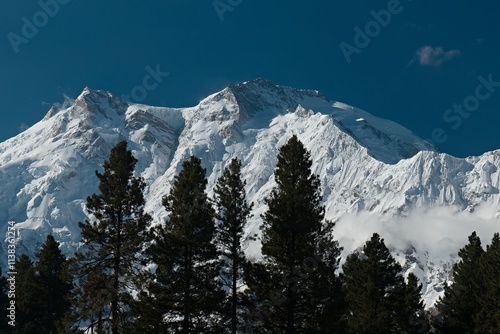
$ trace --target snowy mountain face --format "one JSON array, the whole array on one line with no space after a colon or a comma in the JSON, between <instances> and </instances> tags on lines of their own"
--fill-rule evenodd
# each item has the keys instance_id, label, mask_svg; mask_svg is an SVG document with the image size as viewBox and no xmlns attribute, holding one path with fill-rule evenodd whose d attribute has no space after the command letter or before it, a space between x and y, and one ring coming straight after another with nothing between
<instances>
[{"instance_id":1,"label":"snowy mountain face","mask_svg":"<svg viewBox=\"0 0 500 334\"><path fill-rule=\"evenodd\" d=\"M479 157L460 159L438 152L429 144L398 124L375 117L364 111L342 103L331 101L319 92L278 86L261 78L253 81L232 85L210 96L192 108L167 108L128 103L108 92L86 89L67 109L52 108L44 119L22 133L0 144L0 217L2 233L6 231L7 222L14 221L19 230L18 251L34 255L48 233L53 233L68 255L75 251L80 238L78 222L86 219L85 210L86 197L98 191L98 181L94 171L100 170L112 147L120 140L127 140L138 162L136 172L146 180L146 209L154 218L155 225L166 220L167 214L161 204L161 197L168 193L175 175L179 172L183 161L194 155L200 157L207 171L209 195L229 161L235 156L242 160L249 201L254 202L254 213L247 230L248 235L258 234L264 206L263 200L275 184L273 177L278 150L295 133L311 153L314 173L318 174L322 183L327 218L337 221L336 237L345 248L344 254L362 245L376 229L387 230L387 242L406 270L415 272L422 281L427 305L431 306L439 295L455 252L467 242L466 236L476 227L466 222L478 220L489 231L498 230L498 209L500 202L500 151L489 152ZM438 224L451 220L458 220L447 227L453 229L465 220L459 241L452 239L450 229ZM261 244L249 241L246 248L248 257L259 257ZM485 234L484 244L493 235ZM430 242L432 250L426 248Z\"/></svg>"}]
</instances>

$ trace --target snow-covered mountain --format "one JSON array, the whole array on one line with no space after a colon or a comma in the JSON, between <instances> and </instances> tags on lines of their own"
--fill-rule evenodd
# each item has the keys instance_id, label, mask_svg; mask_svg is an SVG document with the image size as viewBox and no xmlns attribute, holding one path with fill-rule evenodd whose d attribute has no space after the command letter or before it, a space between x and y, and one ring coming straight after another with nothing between
<instances>
[{"instance_id":1,"label":"snow-covered mountain","mask_svg":"<svg viewBox=\"0 0 500 334\"><path fill-rule=\"evenodd\" d=\"M20 232L18 251L33 255L48 233L53 234L68 254L74 250L79 240L78 222L85 220L85 198L99 189L94 170L100 170L112 147L120 140L126 139L138 161L136 173L145 178L147 207L156 224L164 221L167 215L161 204L161 197L169 191L173 178L180 170L183 161L194 155L200 157L207 171L210 192L227 163L235 156L242 160L249 200L255 203L253 217L247 231L251 235L259 232L260 214L266 209L263 200L275 184L273 176L278 149L295 133L310 152L314 162L313 171L320 176L328 218L337 220L342 240L357 240L358 231L342 219L347 216L372 217L393 224L418 208L453 208L453 212L472 212L481 207L491 208L488 217L480 217L495 223L500 202L500 151L489 152L477 157L461 159L442 153L404 127L343 103L332 101L317 91L278 86L264 79L231 85L201 101L197 106L188 108L167 108L128 103L110 93L86 88L67 108L52 108L42 120L22 133L0 144L0 221L3 234L8 221L14 221ZM418 243L405 236L403 243L393 243L394 253L407 269L416 272L423 282L427 305L431 306L439 294L451 257L437 259L424 249L415 248ZM251 257L259 255L259 242L248 243L247 254Z\"/></svg>"}]
</instances>

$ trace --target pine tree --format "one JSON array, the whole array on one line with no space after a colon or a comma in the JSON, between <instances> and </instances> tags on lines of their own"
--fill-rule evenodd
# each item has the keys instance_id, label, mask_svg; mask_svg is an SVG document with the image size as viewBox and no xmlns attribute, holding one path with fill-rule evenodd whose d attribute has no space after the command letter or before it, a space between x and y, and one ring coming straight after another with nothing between
<instances>
[{"instance_id":1,"label":"pine tree","mask_svg":"<svg viewBox=\"0 0 500 334\"><path fill-rule=\"evenodd\" d=\"M500 333L500 235L495 233L490 245L488 245L486 252L481 256L479 268L478 268L480 280L480 288L476 290L479 309L475 319L476 324L475 333Z\"/></svg>"},{"instance_id":2,"label":"pine tree","mask_svg":"<svg viewBox=\"0 0 500 334\"><path fill-rule=\"evenodd\" d=\"M348 333L364 334L375 333L402 333L408 320L405 316L404 300L405 285L400 266L391 255L383 240L378 234L374 233L370 240L364 245L362 253L354 253L348 256L343 267L345 278L345 288L348 307L348 316L347 321Z\"/></svg>"},{"instance_id":3,"label":"pine tree","mask_svg":"<svg viewBox=\"0 0 500 334\"><path fill-rule=\"evenodd\" d=\"M78 301L78 312L81 312L80 317L89 323L88 327L91 333L101 334L105 333L105 325L106 321L105 316L108 312L112 297L112 289L107 275L99 269L89 274L86 280L83 284L80 291Z\"/></svg>"},{"instance_id":4,"label":"pine tree","mask_svg":"<svg viewBox=\"0 0 500 334\"><path fill-rule=\"evenodd\" d=\"M103 307L98 307L98 314L93 314L92 318L102 319L101 323L105 331L115 334L121 333L129 321L129 312L131 299L130 290L135 287L135 280L138 276L138 269L142 262L141 251L148 236L147 227L152 218L144 212L144 202L143 192L145 185L142 179L133 176L134 171L137 160L133 156L131 151L127 149L127 142L121 141L111 151L109 159L104 164L104 173L95 172L100 182L99 186L100 194L94 194L87 198L87 211L94 218L78 225L82 230L82 240L84 245L81 251L76 254L78 279L82 285L86 287L85 293L90 297L102 294L102 283L88 283L89 279L104 275L107 289L106 299L107 305Z\"/></svg>"},{"instance_id":5,"label":"pine tree","mask_svg":"<svg viewBox=\"0 0 500 334\"><path fill-rule=\"evenodd\" d=\"M479 311L479 305L477 295L481 288L477 286L480 281L480 274L478 270L480 262L480 259L484 252L480 239L474 231L469 237L469 243L457 253L461 260L453 266L453 284L449 286L445 286L444 296L438 301L437 305L441 319L434 324L444 333L452 333L456 334L467 333L474 333L475 323L475 319Z\"/></svg>"},{"instance_id":6,"label":"pine tree","mask_svg":"<svg viewBox=\"0 0 500 334\"><path fill-rule=\"evenodd\" d=\"M156 334L170 333L168 328L170 327L164 322L165 308L161 301L160 302L163 291L157 287L161 284L152 284L151 281L156 280L155 275L149 274L144 277L145 283L145 289L141 290L138 295L137 300L132 303L132 311L131 315L136 319L127 330L127 333Z\"/></svg>"},{"instance_id":7,"label":"pine tree","mask_svg":"<svg viewBox=\"0 0 500 334\"><path fill-rule=\"evenodd\" d=\"M321 198L319 178L311 172L312 163L309 153L295 135L279 150L277 167L274 174L277 185L265 200L268 210L263 214L262 237L262 251L264 262L254 264L251 273L247 278L250 289L256 300L257 306L254 312L254 319L257 323L256 331L274 333L302 333L338 331L339 322L342 312L340 308L342 298L339 279L335 272L337 268L340 249L337 243L332 240L332 222L324 222L324 207L320 205Z\"/></svg>"},{"instance_id":8,"label":"pine tree","mask_svg":"<svg viewBox=\"0 0 500 334\"><path fill-rule=\"evenodd\" d=\"M35 266L36 271L42 294L41 297L43 304L40 311L42 313L40 333L55 333L57 323L69 309L70 305L66 298L71 290L72 286L70 277L65 267L66 259L59 248L59 244L52 235L48 235L45 242L37 255L38 261Z\"/></svg>"},{"instance_id":9,"label":"pine tree","mask_svg":"<svg viewBox=\"0 0 500 334\"><path fill-rule=\"evenodd\" d=\"M155 299L152 304L159 308L153 312L159 312L164 320L161 326L166 332L181 333L216 333L220 332L219 324L221 317L219 309L224 300L224 293L218 280L220 268L217 250L213 242L215 231L214 211L205 191L207 182L200 160L193 156L188 160L184 162L182 171L177 175L169 195L163 198L163 204L169 213L169 219L164 226L159 226L156 230L156 237L149 251L152 261L157 264L155 280L149 288L150 295ZM142 323L144 328L154 329L152 324ZM137 322L147 322L144 316Z\"/></svg>"},{"instance_id":10,"label":"pine tree","mask_svg":"<svg viewBox=\"0 0 500 334\"><path fill-rule=\"evenodd\" d=\"M345 332L346 302L343 290L343 283L337 272L339 265L342 248L338 244L333 238L334 223L330 221L325 221L322 228L316 236L317 244L315 258L308 258L303 264L303 271L310 275L311 284L314 296L313 302L323 306L316 309L316 317L320 330L316 333L327 334L337 334Z\"/></svg>"},{"instance_id":11,"label":"pine tree","mask_svg":"<svg viewBox=\"0 0 500 334\"><path fill-rule=\"evenodd\" d=\"M418 282L418 278L412 273L409 273L407 279L404 296L404 308L405 312L403 320L407 319L403 323L405 332L409 334L422 334L427 333L430 329L430 325L425 312L422 297L422 284Z\"/></svg>"},{"instance_id":12,"label":"pine tree","mask_svg":"<svg viewBox=\"0 0 500 334\"><path fill-rule=\"evenodd\" d=\"M243 279L243 271L246 267L247 261L243 252L241 243L243 238L244 228L250 215L253 204L248 204L246 200L245 183L241 178L241 162L237 159L233 159L222 175L219 179L214 191L217 210L216 217L220 222L217 229L215 243L221 248L224 262L224 273L223 277L224 283L230 290L229 298L230 306L230 323L231 333L236 334L240 324L238 313L242 306L241 295L238 291Z\"/></svg>"},{"instance_id":13,"label":"pine tree","mask_svg":"<svg viewBox=\"0 0 500 334\"><path fill-rule=\"evenodd\" d=\"M16 305L16 333L31 334L39 334L42 327L42 321L41 323L42 314L41 309L43 304L42 295L42 290L38 282L34 265L30 258L25 254L22 254L15 264L15 268L17 273L16 278L16 295L15 299Z\"/></svg>"}]
</instances>

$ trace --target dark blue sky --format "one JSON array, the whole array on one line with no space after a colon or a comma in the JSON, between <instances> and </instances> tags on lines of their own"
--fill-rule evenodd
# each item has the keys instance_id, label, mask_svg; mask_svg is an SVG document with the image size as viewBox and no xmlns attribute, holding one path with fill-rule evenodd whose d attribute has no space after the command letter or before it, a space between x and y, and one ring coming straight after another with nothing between
<instances>
[{"instance_id":1,"label":"dark blue sky","mask_svg":"<svg viewBox=\"0 0 500 334\"><path fill-rule=\"evenodd\" d=\"M75 98L86 86L128 96L146 104L178 107L195 105L199 100L231 83L263 77L282 85L320 90L330 98L360 107L377 116L394 120L426 139L434 138L442 151L458 156L478 155L486 151L500 148L500 22L500 2L496 0L433 1L429 0L348 1L180 0L105 1L89 0L48 0L34 1L3 0L0 13L0 141L14 136L26 125L32 125L41 119L53 103L63 101L65 95ZM170 74L157 77L162 82L147 81L148 90L143 89L143 79L156 68Z\"/></svg>"}]
</instances>

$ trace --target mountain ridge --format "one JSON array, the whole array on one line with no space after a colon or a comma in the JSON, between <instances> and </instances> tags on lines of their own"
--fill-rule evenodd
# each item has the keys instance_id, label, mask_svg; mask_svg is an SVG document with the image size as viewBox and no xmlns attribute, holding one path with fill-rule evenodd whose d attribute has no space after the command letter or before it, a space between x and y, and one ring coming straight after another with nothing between
<instances>
[{"instance_id":1,"label":"mountain ridge","mask_svg":"<svg viewBox=\"0 0 500 334\"><path fill-rule=\"evenodd\" d=\"M33 255L47 233L53 233L67 254L78 246L79 236L78 222L85 219L85 198L98 190L94 170L100 170L112 147L120 140L126 140L138 161L135 172L144 178L147 186L145 191L146 209L153 216L155 225L163 222L167 217L160 198L169 191L174 177L180 170L183 161L194 155L200 157L207 173L209 195L213 195L213 186L229 161L234 157L242 159L242 173L247 181L248 198L255 203L254 214L246 231L248 235L259 234L260 215L266 209L263 200L275 185L273 176L278 149L295 133L310 152L313 160L313 170L320 178L327 218L341 222L343 215L369 213L380 218L411 215L413 208L451 206L458 212L472 212L482 205L497 207L500 203L500 151L487 152L479 157L457 158L440 152L407 129L391 121L381 119L355 107L339 102L332 101L319 92L276 85L264 78L230 86L205 98L196 106L185 108L157 107L127 102L106 91L85 89L68 107L51 108L42 120L20 134L0 144L0 180L4 190L0 196L0 222L15 221L20 233L19 249ZM430 265L433 259L420 252L411 258L419 258L424 269L419 276L424 282L427 303L432 305L446 273ZM259 242L248 242L247 253L248 257L259 257ZM396 253L406 254L406 249L394 249ZM411 270L416 270L413 264L405 266Z\"/></svg>"}]
</instances>

